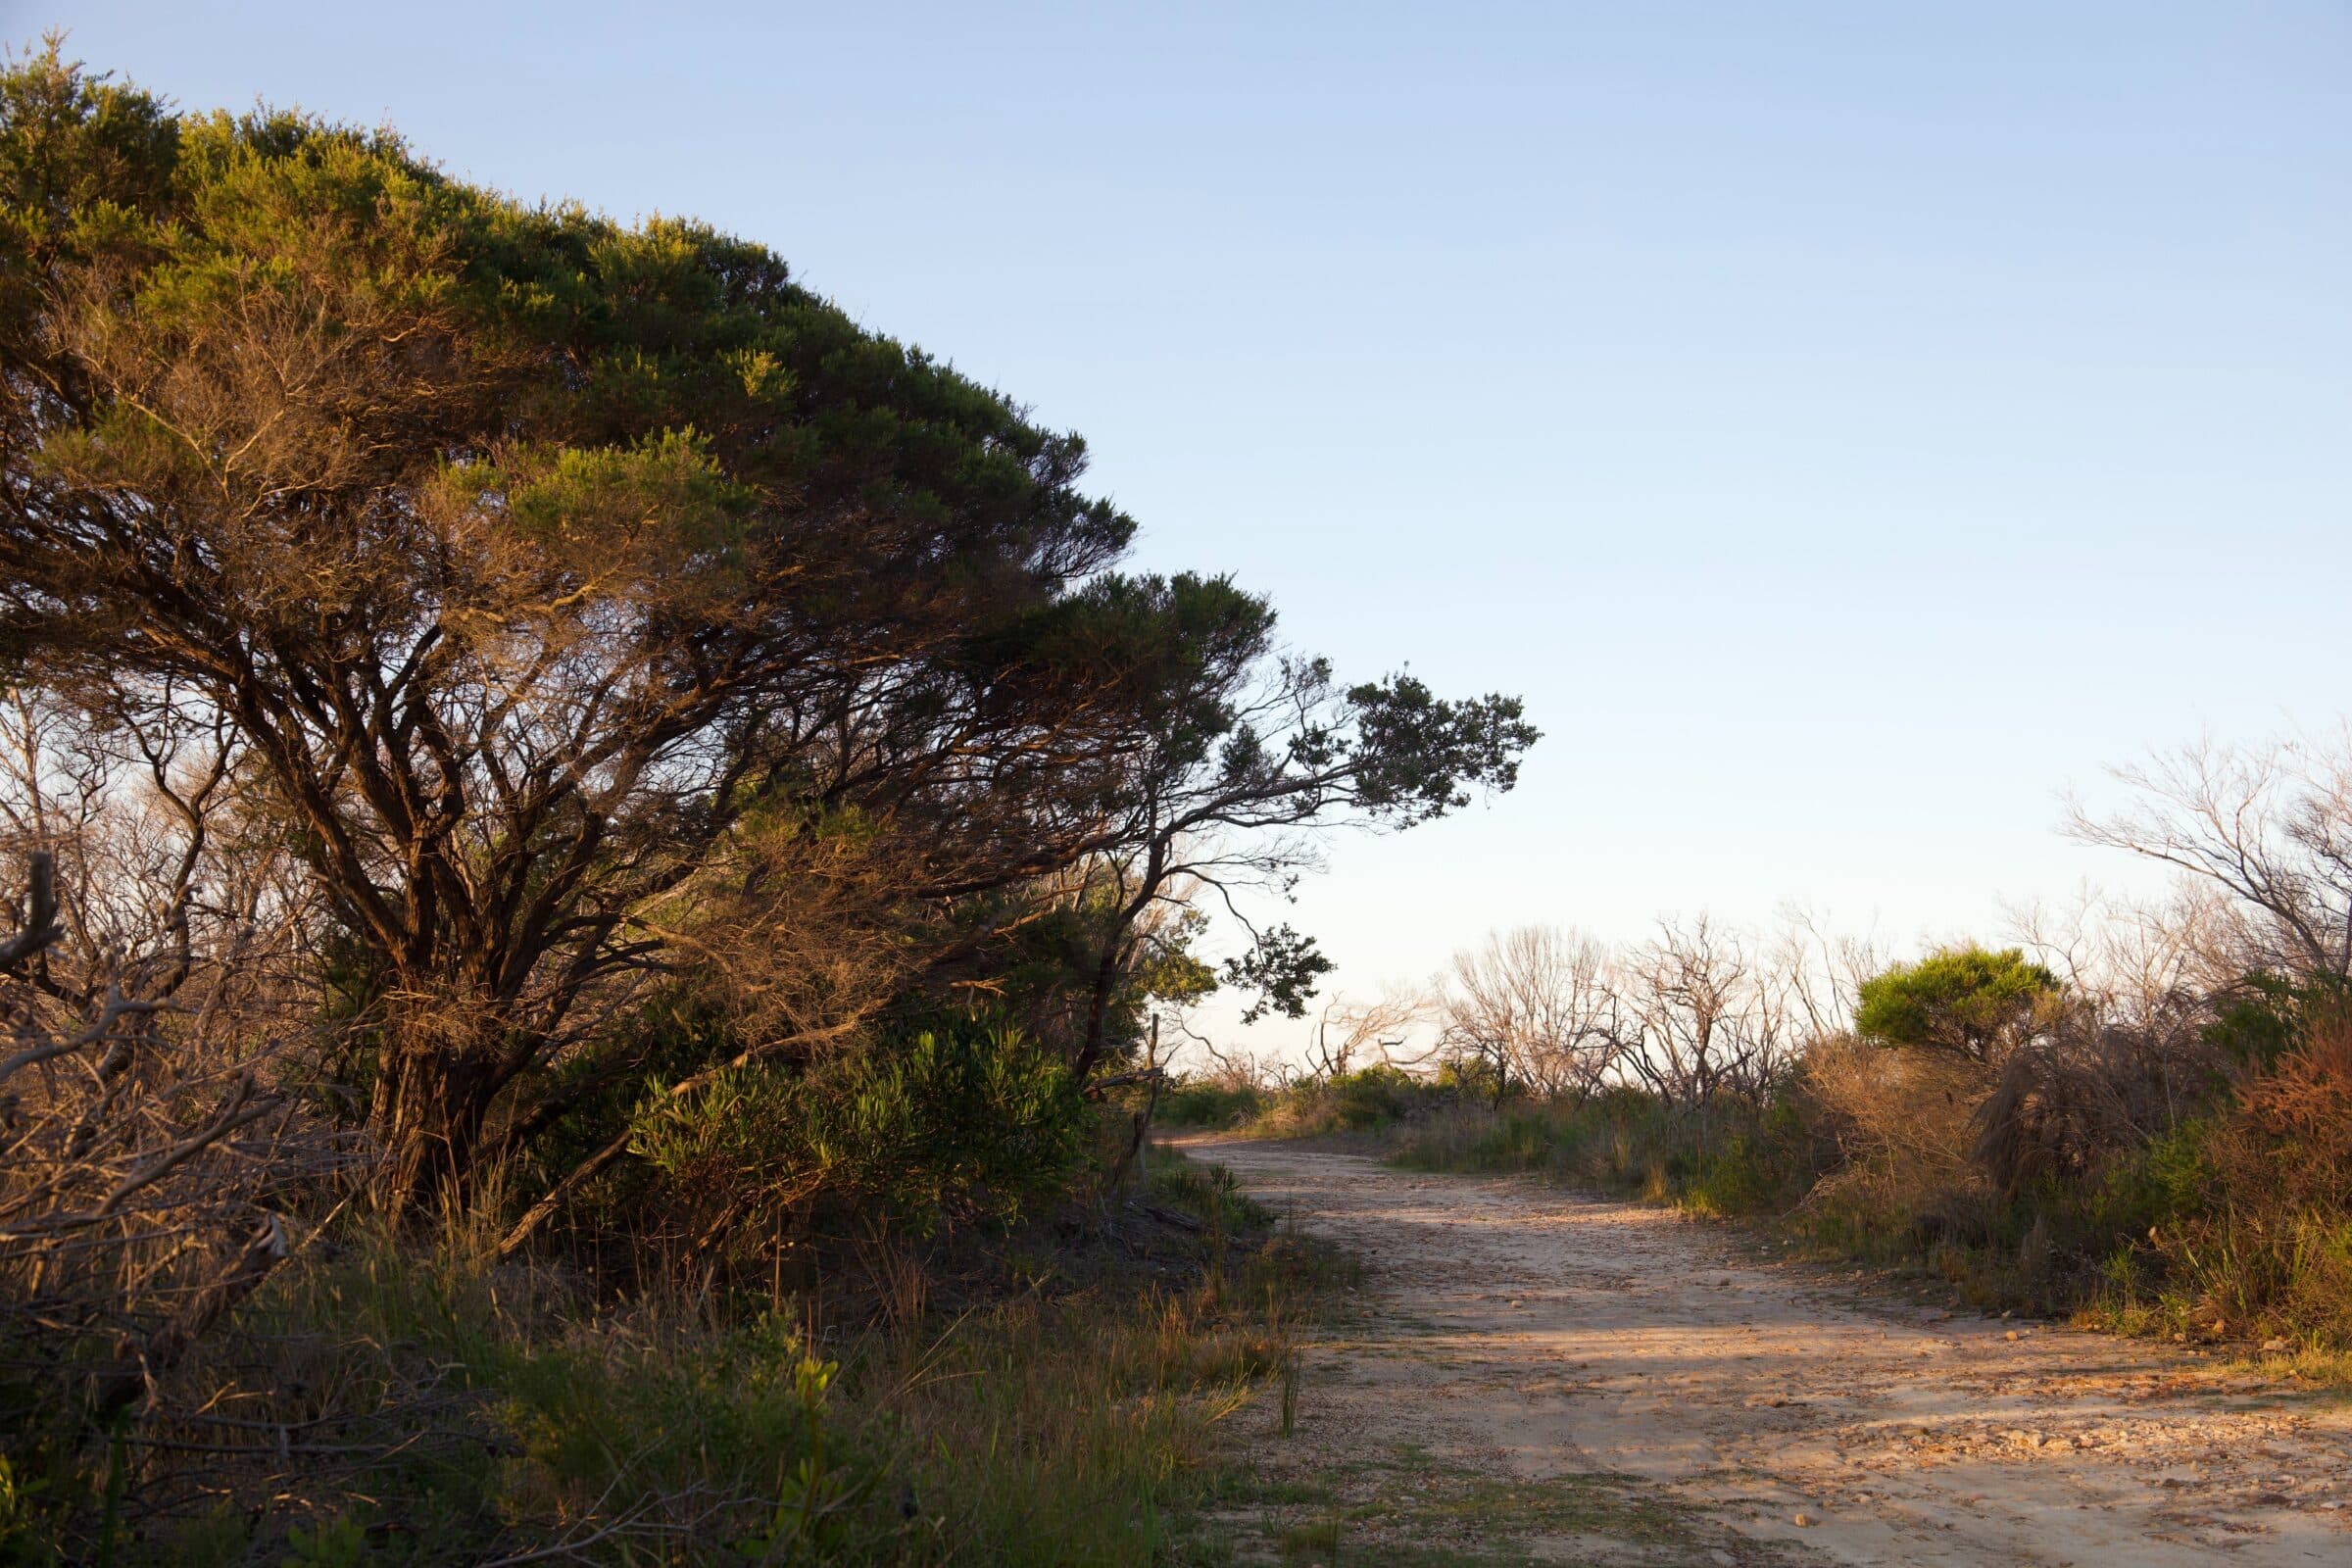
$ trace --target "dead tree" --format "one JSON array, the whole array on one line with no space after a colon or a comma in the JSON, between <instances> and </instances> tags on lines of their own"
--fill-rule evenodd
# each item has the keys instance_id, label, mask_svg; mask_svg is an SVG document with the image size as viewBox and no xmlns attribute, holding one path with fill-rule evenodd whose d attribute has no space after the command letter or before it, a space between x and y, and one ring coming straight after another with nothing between
<instances>
[{"instance_id":1,"label":"dead tree","mask_svg":"<svg viewBox=\"0 0 2352 1568\"><path fill-rule=\"evenodd\" d=\"M1607 952L1590 937L1548 926L1526 926L1491 935L1480 949L1455 954L1441 1005L1445 1040L1457 1055L1482 1062L1493 1075L1498 1104L1513 1082L1545 1098L1585 1098L1602 1083L1623 1053L1624 1007L1613 986Z\"/></svg>"}]
</instances>

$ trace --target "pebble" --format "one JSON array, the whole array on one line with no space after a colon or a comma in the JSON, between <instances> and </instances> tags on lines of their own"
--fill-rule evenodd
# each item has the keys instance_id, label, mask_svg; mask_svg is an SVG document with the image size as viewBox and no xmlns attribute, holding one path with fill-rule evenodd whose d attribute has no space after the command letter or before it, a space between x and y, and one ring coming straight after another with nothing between
<instances>
[{"instance_id":1,"label":"pebble","mask_svg":"<svg viewBox=\"0 0 2352 1568\"><path fill-rule=\"evenodd\" d=\"M1802 1512L1797 1512L1793 1517L1793 1524L1799 1527L1810 1527L1815 1522L1809 1514Z\"/></svg>"}]
</instances>

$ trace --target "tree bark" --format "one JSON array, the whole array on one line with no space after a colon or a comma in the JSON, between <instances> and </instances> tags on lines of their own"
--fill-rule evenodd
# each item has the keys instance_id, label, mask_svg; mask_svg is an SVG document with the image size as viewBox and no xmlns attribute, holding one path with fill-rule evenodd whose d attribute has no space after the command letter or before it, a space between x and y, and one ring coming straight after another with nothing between
<instances>
[{"instance_id":1,"label":"tree bark","mask_svg":"<svg viewBox=\"0 0 2352 1568\"><path fill-rule=\"evenodd\" d=\"M370 1107L370 1122L385 1158L377 1185L377 1196L387 1208L413 1210L428 1204L469 1171L494 1098L503 1080L497 1055L486 1039L420 1026L388 1044L381 1055Z\"/></svg>"}]
</instances>

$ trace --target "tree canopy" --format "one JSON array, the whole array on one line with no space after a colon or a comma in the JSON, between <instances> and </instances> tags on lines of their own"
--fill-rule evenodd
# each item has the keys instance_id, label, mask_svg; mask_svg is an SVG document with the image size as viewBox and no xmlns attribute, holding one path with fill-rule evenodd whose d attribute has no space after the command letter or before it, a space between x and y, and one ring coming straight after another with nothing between
<instances>
[{"instance_id":1,"label":"tree canopy","mask_svg":"<svg viewBox=\"0 0 2352 1568\"><path fill-rule=\"evenodd\" d=\"M2029 960L2018 948L1994 951L1971 946L1939 950L1913 963L1896 965L1861 984L1855 1029L1863 1037L1890 1045L1934 1050L1979 1061L1997 1061L2027 1038L2043 1004L2060 994L2060 982L2048 968Z\"/></svg>"},{"instance_id":2,"label":"tree canopy","mask_svg":"<svg viewBox=\"0 0 2352 1568\"><path fill-rule=\"evenodd\" d=\"M803 1061L894 1011L955 1000L1019 999L1081 1075L1116 1053L1122 990L1204 983L1173 908L1205 887L1285 881L1333 825L1412 826L1512 783L1534 732L1509 697L1445 701L1408 676L1349 686L1278 644L1273 608L1222 576L1120 573L1133 520L1081 489L1087 448L926 354L858 325L762 248L682 220L624 225L573 206L527 205L451 178L395 138L283 113L187 115L62 61L54 45L0 76L0 659L101 722L180 744L219 736L222 764L250 782L332 911L349 1004L375 1032L350 1067L408 1197L650 1065L609 1027L616 1001L660 976L722 977L739 1020L721 1057ZM1229 971L1293 1011L1304 1004L1320 956L1285 927ZM1033 927L1051 915L1069 936L1041 980Z\"/></svg>"}]
</instances>

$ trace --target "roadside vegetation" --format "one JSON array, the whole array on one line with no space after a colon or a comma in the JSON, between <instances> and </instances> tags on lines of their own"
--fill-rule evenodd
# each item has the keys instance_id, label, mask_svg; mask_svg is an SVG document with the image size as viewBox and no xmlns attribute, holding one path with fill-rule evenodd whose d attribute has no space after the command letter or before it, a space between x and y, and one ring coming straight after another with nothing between
<instances>
[{"instance_id":1,"label":"roadside vegetation","mask_svg":"<svg viewBox=\"0 0 2352 1568\"><path fill-rule=\"evenodd\" d=\"M190 113L65 60L54 39L0 69L0 1562L1127 1562L1182 1559L1188 1509L1218 1485L1217 1423L1255 1390L1292 1387L1288 1333L1340 1267L1201 1172L1140 1147L1160 1024L1221 987L1257 1011L1301 1014L1327 963L1308 933L1239 917L1311 864L1326 833L1414 828L1510 786L1535 733L1508 696L1443 697L1402 674L1351 683L1278 640L1273 607L1222 575L1123 571L1134 521L1082 490L1086 448L929 355L860 327L760 247L671 218L628 226L571 206L526 205L453 178L394 137L283 112Z\"/></svg>"},{"instance_id":2,"label":"roadside vegetation","mask_svg":"<svg viewBox=\"0 0 2352 1568\"><path fill-rule=\"evenodd\" d=\"M1428 997L1327 1008L1303 1072L1271 1074L1238 1058L1187 1079L1162 1100L1169 1112L1264 1136L1358 1136L1402 1165L1436 1171L1522 1172L1710 1215L1761 1221L1828 1255L1928 1271L1985 1307L2059 1315L2194 1343L2252 1346L2340 1378L2352 1364L2352 738L2237 752L2195 747L2128 776L2140 805L2120 819L2076 819L2078 836L2160 859L2183 874L2177 898L2154 906L2022 911L2013 946L1951 945L1901 962L1797 923L1769 941L1698 921L1665 921L1653 941L1623 951L1550 928L1513 931L1462 955Z\"/></svg>"},{"instance_id":3,"label":"roadside vegetation","mask_svg":"<svg viewBox=\"0 0 2352 1568\"><path fill-rule=\"evenodd\" d=\"M1205 996L1303 1020L1331 964L1308 932L1257 917L1340 833L1415 830L1512 787L1537 733L1510 695L1443 696L1402 672L1352 681L1280 640L1273 606L1221 573L1126 570L1135 520L1085 491L1086 446L930 355L860 326L760 246L674 218L632 224L469 186L391 135L283 112L191 113L63 58L54 40L0 67L0 1564L1096 1563L1222 1561L1207 1515L1238 1488L1219 1427L1247 1399L1297 1399L1295 1332L1348 1283L1348 1262L1277 1229L1222 1176L1149 1147L1151 1121L1373 1138L1428 1169L1537 1170L1718 1214L1771 1215L1836 1249L1920 1258L1984 1295L2156 1331L2352 1349L2351 762L2342 752L2190 758L2141 818L2083 831L2182 865L2220 895L1892 966L1855 948L1671 922L1637 949L1527 929L1461 956L1441 992L1324 1006L1306 1073L1279 1079L1238 1061L1171 1083L1160 1043Z\"/></svg>"}]
</instances>

